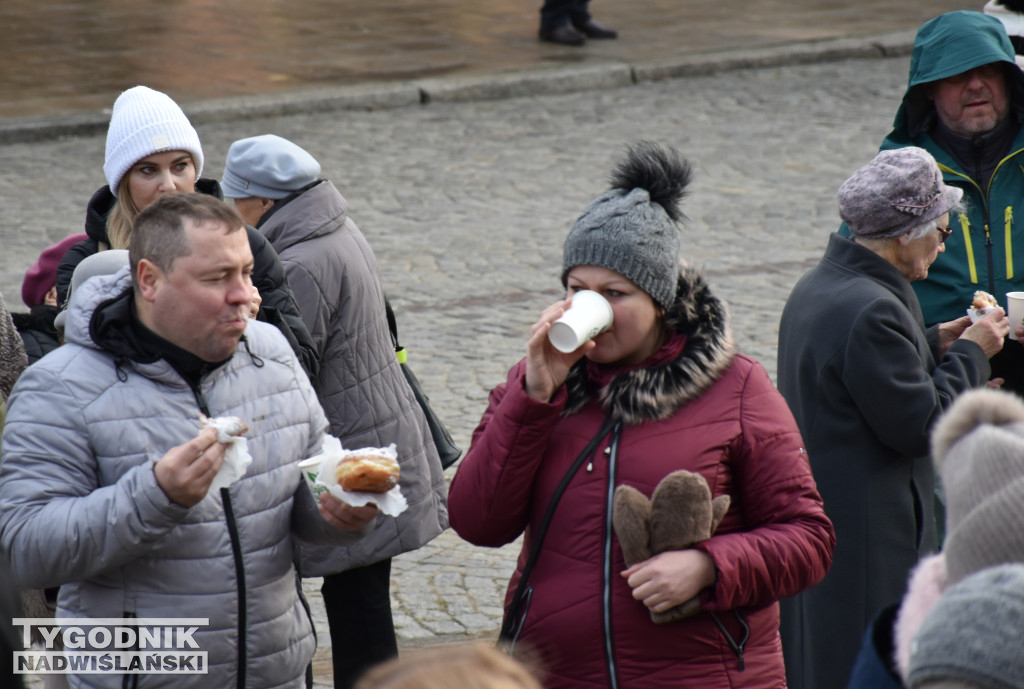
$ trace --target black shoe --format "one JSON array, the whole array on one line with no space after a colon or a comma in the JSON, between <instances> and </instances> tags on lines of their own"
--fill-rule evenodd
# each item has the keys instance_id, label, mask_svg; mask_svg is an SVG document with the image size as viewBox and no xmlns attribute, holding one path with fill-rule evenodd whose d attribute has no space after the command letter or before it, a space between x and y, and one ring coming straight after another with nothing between
<instances>
[{"instance_id":1,"label":"black shoe","mask_svg":"<svg viewBox=\"0 0 1024 689\"><path fill-rule=\"evenodd\" d=\"M565 24L550 30L541 29L539 33L540 40L563 45L574 46L580 46L585 43L586 37L569 24Z\"/></svg>"},{"instance_id":2,"label":"black shoe","mask_svg":"<svg viewBox=\"0 0 1024 689\"><path fill-rule=\"evenodd\" d=\"M617 38L618 34L616 30L603 26L591 18L584 23L580 24L573 24L574 28L576 29L588 38L597 39L613 39Z\"/></svg>"}]
</instances>

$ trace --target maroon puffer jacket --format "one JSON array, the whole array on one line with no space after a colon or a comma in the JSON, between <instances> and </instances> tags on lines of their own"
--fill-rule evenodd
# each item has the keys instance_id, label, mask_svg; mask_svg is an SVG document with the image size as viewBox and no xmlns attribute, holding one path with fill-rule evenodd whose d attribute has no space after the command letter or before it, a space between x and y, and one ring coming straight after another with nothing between
<instances>
[{"instance_id":1,"label":"maroon puffer jacket","mask_svg":"<svg viewBox=\"0 0 1024 689\"><path fill-rule=\"evenodd\" d=\"M526 533L523 552L508 592L514 591L532 539L557 484L608 414L623 421L622 433L599 444L595 462L580 469L560 502L529 583L533 589L518 646L534 649L548 673L547 688L634 687L783 688L785 681L779 636L778 600L818 583L830 566L835 534L824 512L793 416L760 364L734 352L723 306L694 272L682 272L680 294L689 296L666 316L688 340L680 357L667 363L617 374L593 399L587 394L588 382L601 372L582 361L549 405L530 399L523 390L524 362L513 368L506 383L496 389L449 491L450 524L467 542L499 547ZM730 494L732 503L715 536L697 546L715 561L718 583L703 595L703 613L679 622L656 626L619 573L627 567L610 525L609 503L615 485L630 484L649 496L662 477L680 468L705 476L714 495Z\"/></svg>"}]
</instances>

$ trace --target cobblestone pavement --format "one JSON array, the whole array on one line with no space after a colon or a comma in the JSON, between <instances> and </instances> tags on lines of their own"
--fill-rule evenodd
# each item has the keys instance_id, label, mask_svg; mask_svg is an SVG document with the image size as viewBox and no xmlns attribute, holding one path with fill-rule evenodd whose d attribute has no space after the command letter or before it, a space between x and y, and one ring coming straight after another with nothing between
<instances>
[{"instance_id":1,"label":"cobblestone pavement","mask_svg":"<svg viewBox=\"0 0 1024 689\"><path fill-rule=\"evenodd\" d=\"M521 356L530 327L541 310L558 297L561 248L568 227L592 198L605 190L608 170L627 142L649 139L674 145L693 161L697 178L683 208L690 217L683 231L683 254L704 267L712 285L730 304L738 344L774 374L778 322L784 300L796 279L816 262L837 222L835 189L854 169L871 158L891 121L906 78L906 58L880 58L721 73L715 76L644 83L611 90L484 102L446 103L371 112L326 113L200 126L208 176L219 177L228 145L236 138L270 132L292 139L313 153L350 202L350 212L374 247L410 353L409 361L464 449L492 388ZM12 309L18 310L21 274L45 245L81 228L85 200L102 184L103 136L0 147L0 198L4 198L4 222L0 229L0 287ZM515 562L516 544L493 550L471 547L449 531L425 548L395 559L392 588L396 623L403 646L496 635L502 590ZM330 669L322 648L316 677L327 687ZM321 610L317 610L322 646L329 643ZM306 586L317 605L317 580Z\"/></svg>"}]
</instances>

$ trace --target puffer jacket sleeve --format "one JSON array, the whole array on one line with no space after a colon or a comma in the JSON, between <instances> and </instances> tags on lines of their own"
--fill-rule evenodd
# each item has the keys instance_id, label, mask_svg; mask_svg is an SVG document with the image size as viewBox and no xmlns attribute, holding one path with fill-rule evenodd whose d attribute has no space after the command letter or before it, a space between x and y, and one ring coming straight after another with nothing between
<instances>
[{"instance_id":1,"label":"puffer jacket sleeve","mask_svg":"<svg viewBox=\"0 0 1024 689\"><path fill-rule=\"evenodd\" d=\"M929 454L929 434L934 421L964 391L982 385L990 373L990 367L982 349L976 343L956 340L932 372L923 366L915 339L920 339L920 326L906 316L906 310L890 299L880 299L864 305L851 327L849 341L857 345L846 347L843 383L860 412L879 441L906 457L920 457Z\"/></svg>"},{"instance_id":2,"label":"puffer jacket sleeve","mask_svg":"<svg viewBox=\"0 0 1024 689\"><path fill-rule=\"evenodd\" d=\"M319 357L288 282L284 268L277 253L267 239L255 228L245 225L254 261L252 279L262 299L258 320L267 322L278 328L285 335L308 376L314 379L319 369Z\"/></svg>"},{"instance_id":3,"label":"puffer jacket sleeve","mask_svg":"<svg viewBox=\"0 0 1024 689\"><path fill-rule=\"evenodd\" d=\"M374 527L374 521L359 531L346 531L338 529L327 523L320 515L318 505L304 480L299 483L294 495L291 514L290 529L293 536L301 541L309 544L332 545L344 546L352 544ZM319 454L328 426L327 419L308 379L296 359L293 364L295 378L299 387L303 392L302 397L307 403L312 432L309 443L304 450L304 456L308 458Z\"/></svg>"},{"instance_id":4,"label":"puffer jacket sleeve","mask_svg":"<svg viewBox=\"0 0 1024 689\"><path fill-rule=\"evenodd\" d=\"M31 366L19 381L12 396L2 440L2 464L0 468L0 544L8 554L14 571L23 585L36 588L48 587L91 577L144 555L153 543L177 526L187 515L188 509L171 502L157 483L150 461L126 471L114 484L103 486L97 462L90 447L88 430L71 393L54 372Z\"/></svg>"},{"instance_id":5,"label":"puffer jacket sleeve","mask_svg":"<svg viewBox=\"0 0 1024 689\"><path fill-rule=\"evenodd\" d=\"M704 608L712 610L727 610L739 607L764 605L799 592L819 582L830 568L835 542L834 529L824 510L796 422L780 393L775 389L763 368L755 364L747 372L740 400L742 430L730 449L738 492L730 509L738 509L746 526L743 530L713 536L695 547L711 555L718 573L717 583L704 600Z\"/></svg>"},{"instance_id":6,"label":"puffer jacket sleeve","mask_svg":"<svg viewBox=\"0 0 1024 689\"><path fill-rule=\"evenodd\" d=\"M449 517L452 528L464 539L476 545L499 547L516 539L526 529L535 474L545 455L548 440L566 400L565 387L560 388L550 403L539 402L529 397L524 391L525 364L521 361L509 374L507 382L491 391L488 407L474 433L470 448L460 464L449 490Z\"/></svg>"}]
</instances>

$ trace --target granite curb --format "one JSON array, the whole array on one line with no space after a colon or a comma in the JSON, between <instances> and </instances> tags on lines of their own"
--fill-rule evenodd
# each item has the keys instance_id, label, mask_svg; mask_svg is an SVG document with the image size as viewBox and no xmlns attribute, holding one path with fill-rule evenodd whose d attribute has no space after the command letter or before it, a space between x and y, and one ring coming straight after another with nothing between
<instances>
[{"instance_id":1,"label":"granite curb","mask_svg":"<svg viewBox=\"0 0 1024 689\"><path fill-rule=\"evenodd\" d=\"M915 31L902 31L874 36L794 43L770 48L690 54L654 61L631 63L616 61L578 66L491 72L438 78L303 90L281 94L244 96L182 103L192 122L198 124L333 111L392 109L439 102L458 102L488 100L604 89L659 80L708 75L729 70L764 68L855 58L892 57L911 53ZM0 119L0 144L41 142L67 136L86 136L106 132L110 111L103 109L60 116Z\"/></svg>"}]
</instances>

